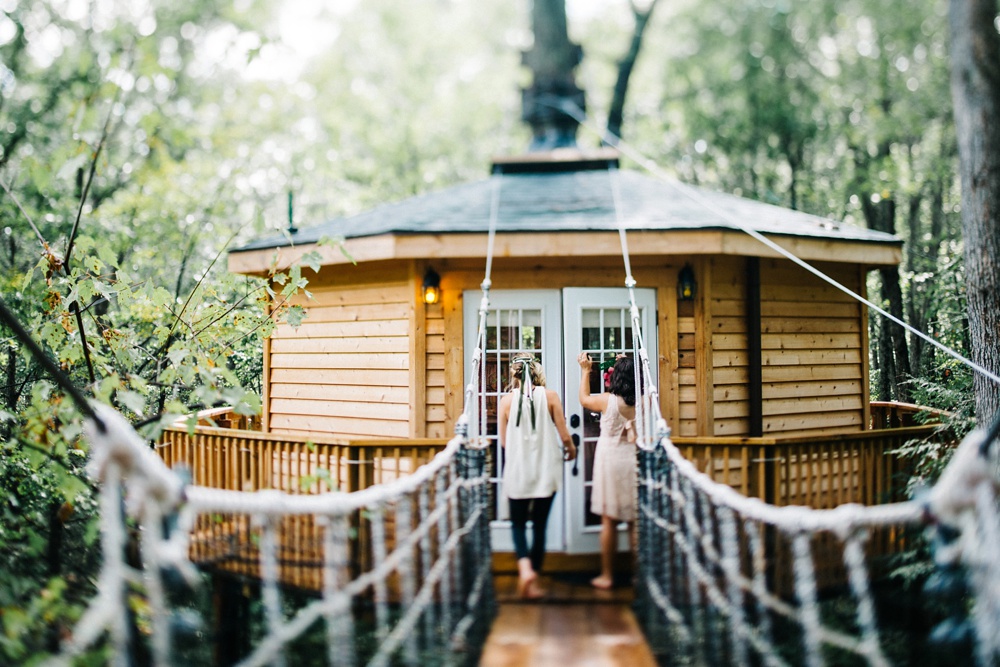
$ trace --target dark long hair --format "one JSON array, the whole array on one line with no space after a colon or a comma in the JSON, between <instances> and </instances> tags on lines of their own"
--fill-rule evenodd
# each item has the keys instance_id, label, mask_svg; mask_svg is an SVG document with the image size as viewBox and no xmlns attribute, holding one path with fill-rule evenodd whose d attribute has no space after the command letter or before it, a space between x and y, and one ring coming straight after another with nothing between
<instances>
[{"instance_id":1,"label":"dark long hair","mask_svg":"<svg viewBox=\"0 0 1000 667\"><path fill-rule=\"evenodd\" d=\"M609 392L615 395L621 396L627 405L632 406L636 404L635 370L633 358L629 357L621 357L616 360L611 374Z\"/></svg>"}]
</instances>

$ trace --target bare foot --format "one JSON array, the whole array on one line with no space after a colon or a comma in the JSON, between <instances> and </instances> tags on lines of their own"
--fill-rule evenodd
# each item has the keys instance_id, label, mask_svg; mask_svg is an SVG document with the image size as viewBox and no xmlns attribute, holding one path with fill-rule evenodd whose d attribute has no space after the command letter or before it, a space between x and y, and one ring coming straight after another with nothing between
<instances>
[{"instance_id":1,"label":"bare foot","mask_svg":"<svg viewBox=\"0 0 1000 667\"><path fill-rule=\"evenodd\" d=\"M537 578L537 574L533 572L519 576L517 591L518 596L523 599L533 599L530 592L534 589L534 585Z\"/></svg>"},{"instance_id":2,"label":"bare foot","mask_svg":"<svg viewBox=\"0 0 1000 667\"><path fill-rule=\"evenodd\" d=\"M537 586L537 577L531 580L526 588L525 593L522 597L527 600L538 600L544 598L546 595L546 591Z\"/></svg>"},{"instance_id":3,"label":"bare foot","mask_svg":"<svg viewBox=\"0 0 1000 667\"><path fill-rule=\"evenodd\" d=\"M610 590L613 586L613 578L602 575L591 580L591 584L596 588L606 590Z\"/></svg>"}]
</instances>

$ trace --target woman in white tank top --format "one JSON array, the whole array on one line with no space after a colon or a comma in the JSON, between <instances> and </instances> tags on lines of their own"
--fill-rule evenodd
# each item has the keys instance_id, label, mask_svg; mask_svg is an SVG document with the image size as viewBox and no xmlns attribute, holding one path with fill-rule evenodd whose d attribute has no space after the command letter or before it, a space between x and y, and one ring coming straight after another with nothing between
<instances>
[{"instance_id":1,"label":"woman in white tank top","mask_svg":"<svg viewBox=\"0 0 1000 667\"><path fill-rule=\"evenodd\" d=\"M508 499L513 537L519 572L518 594L523 598L532 599L543 596L536 581L544 560L547 520L554 497L561 484L563 461L575 459L576 452L566 425L561 402L557 392L545 388L545 376L541 366L530 354L518 353L511 359L509 393L501 398L498 408L498 432L501 444L505 449L503 480L504 493ZM531 548L527 545L526 524L530 520L533 524Z\"/></svg>"}]
</instances>

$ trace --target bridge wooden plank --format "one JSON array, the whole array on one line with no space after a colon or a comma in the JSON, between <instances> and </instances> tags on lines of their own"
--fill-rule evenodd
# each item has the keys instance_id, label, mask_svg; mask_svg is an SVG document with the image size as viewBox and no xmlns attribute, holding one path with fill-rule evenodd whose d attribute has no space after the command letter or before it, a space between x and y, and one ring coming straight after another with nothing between
<instances>
[{"instance_id":1,"label":"bridge wooden plank","mask_svg":"<svg viewBox=\"0 0 1000 667\"><path fill-rule=\"evenodd\" d=\"M591 667L655 667L657 663L629 607L625 604L507 603L502 605L483 650L479 667L529 667L553 665L587 665Z\"/></svg>"}]
</instances>

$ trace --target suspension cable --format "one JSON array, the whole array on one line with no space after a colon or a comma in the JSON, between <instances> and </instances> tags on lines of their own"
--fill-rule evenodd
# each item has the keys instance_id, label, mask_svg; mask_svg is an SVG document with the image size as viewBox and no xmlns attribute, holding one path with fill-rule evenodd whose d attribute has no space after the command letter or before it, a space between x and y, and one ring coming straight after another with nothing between
<instances>
[{"instance_id":1,"label":"suspension cable","mask_svg":"<svg viewBox=\"0 0 1000 667\"><path fill-rule=\"evenodd\" d=\"M487 322L490 306L490 297L492 264L502 185L502 172L496 168L491 177L491 195L485 275L481 285L482 294L478 314L477 342L472 357L472 367L469 374L470 380L466 386L463 413L455 429L469 428L469 442L478 448L489 445L483 438L486 423L487 403L485 387L487 374L485 353L486 345ZM477 400L476 385L478 381L480 389ZM477 409L473 412L475 404Z\"/></svg>"},{"instance_id":2,"label":"suspension cable","mask_svg":"<svg viewBox=\"0 0 1000 667\"><path fill-rule=\"evenodd\" d=\"M574 119L582 126L594 132L607 144L619 150L652 174L684 195L718 215L739 229L781 255L910 332L994 382L1000 386L1000 376L994 373L930 336L893 315L884 309L817 269L754 229L746 225L735 216L711 202L690 186L679 181L662 170L654 161L630 146L619 137L590 123L579 107L570 101L561 101L557 104L548 103Z\"/></svg>"},{"instance_id":3,"label":"suspension cable","mask_svg":"<svg viewBox=\"0 0 1000 667\"><path fill-rule=\"evenodd\" d=\"M653 380L643 333L641 319L635 292L636 282L632 273L625 221L622 212L620 188L620 171L613 162L609 161L608 168L611 184L612 196L625 269L625 285L628 290L633 339L633 370L636 401L636 414L635 421L637 441L640 447L653 447L654 424L658 425L663 422L660 410L658 392Z\"/></svg>"}]
</instances>

